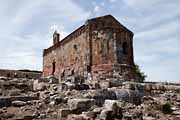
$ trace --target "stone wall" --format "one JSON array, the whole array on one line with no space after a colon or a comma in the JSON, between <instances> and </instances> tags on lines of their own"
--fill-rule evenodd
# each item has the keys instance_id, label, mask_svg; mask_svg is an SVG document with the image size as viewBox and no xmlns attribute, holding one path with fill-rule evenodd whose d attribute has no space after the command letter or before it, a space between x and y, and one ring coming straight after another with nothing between
<instances>
[{"instance_id":1,"label":"stone wall","mask_svg":"<svg viewBox=\"0 0 180 120\"><path fill-rule=\"evenodd\" d=\"M97 75L99 77L102 76L106 76L107 79L112 78L114 74L119 74L120 76L124 76L128 79L135 79L135 74L133 71L134 64L133 49L133 33L126 28L117 21L112 17L106 17L108 18L100 17L89 22L90 26L90 36L92 43L92 54L91 52L92 58L92 71L94 79Z\"/></svg>"},{"instance_id":2,"label":"stone wall","mask_svg":"<svg viewBox=\"0 0 180 120\"><path fill-rule=\"evenodd\" d=\"M105 16L87 20L86 23L70 34L65 38L47 49L44 50L43 55L43 77L45 77L53 74L61 79L64 77L66 78L70 76L77 75L87 78L89 74L94 79L98 78L95 76L100 76L106 74L114 74L114 72L120 76L126 76L130 79L135 79L135 75L133 71L134 64L133 49L133 33L126 28L118 22L115 18L110 15Z\"/></svg>"},{"instance_id":3,"label":"stone wall","mask_svg":"<svg viewBox=\"0 0 180 120\"><path fill-rule=\"evenodd\" d=\"M44 54L43 61L43 76L47 76L52 74L53 70L52 64L55 63L55 73L53 73L57 76L66 75L70 75L75 74L78 72L80 75L84 70L85 72L89 63L89 52L88 35L87 30L84 25L71 34L64 39L58 44L56 45L58 46L56 49L56 46L52 46L52 50L48 53ZM46 49L45 51L47 51Z\"/></svg>"},{"instance_id":4,"label":"stone wall","mask_svg":"<svg viewBox=\"0 0 180 120\"><path fill-rule=\"evenodd\" d=\"M0 76L4 77L17 78L40 78L42 73L40 72L27 72L16 70L10 70L0 69Z\"/></svg>"}]
</instances>

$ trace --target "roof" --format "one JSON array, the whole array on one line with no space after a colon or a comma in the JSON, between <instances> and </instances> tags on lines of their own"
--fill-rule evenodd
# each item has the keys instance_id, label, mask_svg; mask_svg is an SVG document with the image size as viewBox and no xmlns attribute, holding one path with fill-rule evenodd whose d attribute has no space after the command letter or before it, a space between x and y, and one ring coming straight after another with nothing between
<instances>
[{"instance_id":1,"label":"roof","mask_svg":"<svg viewBox=\"0 0 180 120\"><path fill-rule=\"evenodd\" d=\"M130 34L135 34L133 32L128 29L128 28L123 25L113 16L109 14L110 15L106 15L93 18L89 19L89 21L94 21L95 20L102 19L111 18L116 22L124 29L128 32L132 33Z\"/></svg>"},{"instance_id":2,"label":"roof","mask_svg":"<svg viewBox=\"0 0 180 120\"><path fill-rule=\"evenodd\" d=\"M60 44L64 44L70 40L69 37L70 37L75 33L85 27L85 25L83 25L81 26L72 32L59 42L57 44L53 45L46 49L44 49L43 54L43 56L50 52L54 49L58 48L60 45Z\"/></svg>"}]
</instances>

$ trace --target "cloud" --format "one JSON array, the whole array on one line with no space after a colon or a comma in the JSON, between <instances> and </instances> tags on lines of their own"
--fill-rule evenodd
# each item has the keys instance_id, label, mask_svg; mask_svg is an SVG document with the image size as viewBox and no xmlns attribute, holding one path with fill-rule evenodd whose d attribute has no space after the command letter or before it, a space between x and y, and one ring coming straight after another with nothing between
<instances>
[{"instance_id":1,"label":"cloud","mask_svg":"<svg viewBox=\"0 0 180 120\"><path fill-rule=\"evenodd\" d=\"M176 37L179 36L178 32L180 29L180 21L171 21L156 28L141 32L135 34L135 39L134 37L136 44L139 47L137 48L140 52L143 47L144 51L142 51L147 53L151 52L151 53L153 52L160 53L164 52L169 53L173 53L177 52L179 45L180 45L179 41L180 40ZM148 43L148 47L151 49L145 49L146 47L146 43Z\"/></svg>"},{"instance_id":2,"label":"cloud","mask_svg":"<svg viewBox=\"0 0 180 120\"><path fill-rule=\"evenodd\" d=\"M141 0L123 0L129 5L135 7L144 8L158 4L159 2L163 2L165 0L153 0L149 1Z\"/></svg>"},{"instance_id":3,"label":"cloud","mask_svg":"<svg viewBox=\"0 0 180 120\"><path fill-rule=\"evenodd\" d=\"M60 40L61 40L67 36L68 34L69 33L65 31L64 26L59 26L54 24L54 26L53 24L50 28L49 34L49 38L52 39L52 36L55 31L58 31L56 32L60 33ZM52 43L52 40L51 41Z\"/></svg>"},{"instance_id":4,"label":"cloud","mask_svg":"<svg viewBox=\"0 0 180 120\"><path fill-rule=\"evenodd\" d=\"M35 69L42 70L42 50L52 45L52 34L56 28L60 32L62 40L68 33L72 31L72 27L77 26L81 22L86 20L91 13L83 9L78 5L70 0L63 1L63 5L60 5L62 1L56 0L50 2L47 0L40 0L32 2L31 0L23 1L25 0L20 0L16 2L8 0L6 1L1 1L0 8L0 18L1 16L0 24L3 29L0 30L1 34L0 35L0 43L1 41L0 48L1 48L0 55L1 53L0 62L0 68L19 69ZM62 26L69 26L67 28Z\"/></svg>"},{"instance_id":5,"label":"cloud","mask_svg":"<svg viewBox=\"0 0 180 120\"><path fill-rule=\"evenodd\" d=\"M180 66L179 62L180 56L180 45L179 38L180 36L178 32L180 29L180 22L177 20L171 20L173 21L165 22L165 23L142 32L138 32L134 37L135 49L135 59L137 63L141 66L148 76L147 80L150 81L163 81L178 82L180 77L179 74L180 70L178 69Z\"/></svg>"},{"instance_id":6,"label":"cloud","mask_svg":"<svg viewBox=\"0 0 180 120\"><path fill-rule=\"evenodd\" d=\"M178 82L180 69L179 63L180 55L180 44L179 40L180 36L178 32L180 31L180 13L179 9L180 1L176 0L171 1L167 0L152 0L148 1L142 0L110 0L98 2L94 0L90 1L78 0L64 0L66 1L54 0L51 2L48 0L39 0L35 1L27 0L8 0L4 1L0 1L0 25L2 29L0 29L0 49L1 47L0 56L0 68L21 69L35 69L42 70L42 50L52 45L52 35L55 30L59 30L62 40L67 35L86 21L86 19L107 14L111 14L117 18L121 23L134 32L134 44L135 62L139 64L141 69L146 73L148 77L147 80L154 81L169 81Z\"/></svg>"},{"instance_id":7,"label":"cloud","mask_svg":"<svg viewBox=\"0 0 180 120\"><path fill-rule=\"evenodd\" d=\"M180 70L179 67L180 51L179 49L180 45L179 38L180 36L178 32L180 29L180 23L179 21L180 17L180 13L179 9L180 1L176 0L172 1L164 0L153 0L149 1L139 0L125 0L122 2L116 2L115 6L112 10L117 19L128 28L134 32L134 50L135 62L140 65L140 67L147 75L147 81L164 81L179 82L179 78L180 78L179 74Z\"/></svg>"},{"instance_id":8,"label":"cloud","mask_svg":"<svg viewBox=\"0 0 180 120\"><path fill-rule=\"evenodd\" d=\"M100 8L99 6L95 6L94 8L94 12L99 12Z\"/></svg>"},{"instance_id":9,"label":"cloud","mask_svg":"<svg viewBox=\"0 0 180 120\"><path fill-rule=\"evenodd\" d=\"M109 2L113 3L117 1L118 0L109 0Z\"/></svg>"},{"instance_id":10,"label":"cloud","mask_svg":"<svg viewBox=\"0 0 180 120\"><path fill-rule=\"evenodd\" d=\"M149 1L141 0L122 0L124 1L120 1L116 2L114 9L112 10L113 12L121 22L126 24L127 27L132 28L130 29L136 32L143 31L144 31L151 28L159 26L161 24L163 24L163 22L167 22L176 19L180 14L179 8L180 2L179 0L174 0L173 2L168 0L153 0ZM169 14L170 13L172 14ZM127 19L124 19L125 18Z\"/></svg>"}]
</instances>

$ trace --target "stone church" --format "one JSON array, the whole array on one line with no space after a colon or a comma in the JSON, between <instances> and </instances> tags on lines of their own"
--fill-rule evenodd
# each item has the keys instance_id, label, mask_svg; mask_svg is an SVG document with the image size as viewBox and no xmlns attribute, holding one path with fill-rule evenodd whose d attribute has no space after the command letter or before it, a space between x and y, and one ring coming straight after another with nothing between
<instances>
[{"instance_id":1,"label":"stone church","mask_svg":"<svg viewBox=\"0 0 180 120\"><path fill-rule=\"evenodd\" d=\"M107 15L100 17L89 19L85 22L85 24L81 26L60 41L60 34L55 31L53 35L53 45L43 51L43 77L48 77L46 76L54 75L61 80L74 76L80 76L85 78L85 79L89 78L94 79L101 79L114 78L120 76L122 76L130 80L135 78L134 68L133 45L133 33L119 22L111 15Z\"/></svg>"}]
</instances>

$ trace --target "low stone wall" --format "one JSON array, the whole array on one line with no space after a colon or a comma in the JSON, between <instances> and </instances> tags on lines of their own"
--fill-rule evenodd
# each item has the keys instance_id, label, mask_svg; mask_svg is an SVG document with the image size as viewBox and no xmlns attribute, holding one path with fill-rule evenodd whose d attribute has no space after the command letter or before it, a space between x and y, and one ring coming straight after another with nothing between
<instances>
[{"instance_id":1,"label":"low stone wall","mask_svg":"<svg viewBox=\"0 0 180 120\"><path fill-rule=\"evenodd\" d=\"M16 70L12 70L0 69L0 76L3 77L18 78L37 78L41 77L41 74L43 73L39 72L32 72L30 71L28 72Z\"/></svg>"},{"instance_id":2,"label":"low stone wall","mask_svg":"<svg viewBox=\"0 0 180 120\"><path fill-rule=\"evenodd\" d=\"M155 82L150 82L140 83L128 82L124 82L122 86L122 87L127 89L136 90L143 91L144 95L146 96L150 95L151 96L158 96L160 94L167 92L179 93L180 91L180 84L172 83Z\"/></svg>"}]
</instances>

